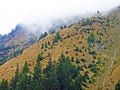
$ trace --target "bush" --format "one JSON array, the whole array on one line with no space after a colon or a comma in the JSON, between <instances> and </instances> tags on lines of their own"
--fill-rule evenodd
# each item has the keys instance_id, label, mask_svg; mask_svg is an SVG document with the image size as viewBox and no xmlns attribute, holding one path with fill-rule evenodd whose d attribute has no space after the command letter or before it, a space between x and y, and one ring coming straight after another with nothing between
<instances>
[{"instance_id":1,"label":"bush","mask_svg":"<svg viewBox=\"0 0 120 90\"><path fill-rule=\"evenodd\" d=\"M82 62L86 62L86 59L82 58L81 60Z\"/></svg>"},{"instance_id":2,"label":"bush","mask_svg":"<svg viewBox=\"0 0 120 90\"><path fill-rule=\"evenodd\" d=\"M96 59L96 57L97 56L93 55L93 59Z\"/></svg>"},{"instance_id":3,"label":"bush","mask_svg":"<svg viewBox=\"0 0 120 90\"><path fill-rule=\"evenodd\" d=\"M96 54L96 51L89 51L89 54L94 55Z\"/></svg>"},{"instance_id":4,"label":"bush","mask_svg":"<svg viewBox=\"0 0 120 90\"><path fill-rule=\"evenodd\" d=\"M74 50L75 51L79 51L79 49L77 45Z\"/></svg>"},{"instance_id":5,"label":"bush","mask_svg":"<svg viewBox=\"0 0 120 90\"><path fill-rule=\"evenodd\" d=\"M92 32L88 37L88 43L94 43L95 41L95 36Z\"/></svg>"},{"instance_id":6,"label":"bush","mask_svg":"<svg viewBox=\"0 0 120 90\"><path fill-rule=\"evenodd\" d=\"M83 66L78 66L78 70L83 71L83 69L84 71Z\"/></svg>"},{"instance_id":7,"label":"bush","mask_svg":"<svg viewBox=\"0 0 120 90\"><path fill-rule=\"evenodd\" d=\"M48 45L50 45L51 44L48 40Z\"/></svg>"},{"instance_id":8,"label":"bush","mask_svg":"<svg viewBox=\"0 0 120 90\"><path fill-rule=\"evenodd\" d=\"M74 62L74 57L72 55L71 60L71 62Z\"/></svg>"},{"instance_id":9,"label":"bush","mask_svg":"<svg viewBox=\"0 0 120 90\"><path fill-rule=\"evenodd\" d=\"M99 70L95 64L91 64L88 66L94 74L96 76L98 74L98 70Z\"/></svg>"},{"instance_id":10,"label":"bush","mask_svg":"<svg viewBox=\"0 0 120 90\"><path fill-rule=\"evenodd\" d=\"M47 43L45 43L45 48L48 48Z\"/></svg>"},{"instance_id":11,"label":"bush","mask_svg":"<svg viewBox=\"0 0 120 90\"><path fill-rule=\"evenodd\" d=\"M81 62L80 61L77 57L76 62L77 64Z\"/></svg>"},{"instance_id":12,"label":"bush","mask_svg":"<svg viewBox=\"0 0 120 90\"><path fill-rule=\"evenodd\" d=\"M74 51L82 53L82 50L77 47L79 46L76 46L74 50Z\"/></svg>"},{"instance_id":13,"label":"bush","mask_svg":"<svg viewBox=\"0 0 120 90\"><path fill-rule=\"evenodd\" d=\"M66 51L66 54L68 54L68 51Z\"/></svg>"}]
</instances>

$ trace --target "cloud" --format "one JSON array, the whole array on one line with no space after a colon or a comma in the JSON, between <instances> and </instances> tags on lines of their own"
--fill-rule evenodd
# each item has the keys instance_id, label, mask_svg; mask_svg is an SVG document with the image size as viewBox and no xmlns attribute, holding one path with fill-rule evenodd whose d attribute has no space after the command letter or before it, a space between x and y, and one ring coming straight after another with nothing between
<instances>
[{"instance_id":1,"label":"cloud","mask_svg":"<svg viewBox=\"0 0 120 90\"><path fill-rule=\"evenodd\" d=\"M3 34L10 32L12 28L14 28L17 23L22 23L30 25L34 23L41 24L43 26L44 26L52 22L52 20L54 20L60 18L70 17L72 16L84 14L89 13L95 13L97 10L102 11L106 11L120 4L120 0L1 0L0 3L0 33Z\"/></svg>"}]
</instances>

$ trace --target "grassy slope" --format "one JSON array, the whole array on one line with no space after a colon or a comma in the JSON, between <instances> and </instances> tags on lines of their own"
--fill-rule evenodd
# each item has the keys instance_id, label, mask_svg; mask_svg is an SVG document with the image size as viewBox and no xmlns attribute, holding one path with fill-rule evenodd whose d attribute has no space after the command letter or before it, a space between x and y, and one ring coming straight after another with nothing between
<instances>
[{"instance_id":1,"label":"grassy slope","mask_svg":"<svg viewBox=\"0 0 120 90\"><path fill-rule=\"evenodd\" d=\"M0 82L4 77L4 79L11 80L11 79L14 75L17 63L19 66L20 70L21 70L24 63L26 60L29 64L29 67L32 73L32 71L34 66L37 58L37 56L39 53L43 54L44 58L45 59L41 61L42 67L44 69L49 59L50 60L57 61L57 60L61 54L62 53L70 57L74 57L74 62L72 63L84 67L83 71L80 72L83 73L87 71L88 71L90 76L92 80L92 83L90 84L88 83L89 88L87 88L85 89L92 90L98 90L96 89L101 88L104 90L109 89L113 89L118 80L119 78L120 80L120 69L119 71L120 65L120 56L119 58L120 50L120 45L119 47L120 41L119 42L120 37L119 23L117 24L115 23L120 21L120 15L118 14L116 14L119 21L116 20L116 17L114 20L114 15L111 15L107 17L110 19L109 24L111 26L106 26L107 23L106 16L102 17L92 17L87 20L89 20L93 20L97 21L95 22L90 26L90 25L85 26L81 26L80 23L84 22L85 20L84 20L79 23L75 24L72 26L68 28L66 28L60 31L59 32L62 37L62 41L59 41L55 44L52 43L55 34L49 35L24 51L22 54L17 57L12 59L0 67ZM91 34L89 33L94 33L96 40L100 40L101 38L101 43L94 43L94 46L90 47L89 46L87 42L88 36ZM89 64L91 63L94 62L97 66L99 69L98 75L93 77L94 74L93 73L88 67ZM92 57L94 56L90 54L89 55L89 51L88 47L92 50L96 51L96 56L95 54L96 59ZM76 63L76 58L81 59L81 58L85 58L86 60L86 62L82 62L80 59L80 63ZM46 49L45 46L42 50L41 46L42 48L42 44L46 45L49 41L51 44L46 46L48 47ZM80 49L83 51L81 52L77 52L74 50L76 46ZM85 32L83 30L91 28L92 27L93 28L92 30ZM102 34L97 34L100 33ZM77 53L78 55L75 54ZM48 56L50 55L51 57Z\"/></svg>"}]
</instances>

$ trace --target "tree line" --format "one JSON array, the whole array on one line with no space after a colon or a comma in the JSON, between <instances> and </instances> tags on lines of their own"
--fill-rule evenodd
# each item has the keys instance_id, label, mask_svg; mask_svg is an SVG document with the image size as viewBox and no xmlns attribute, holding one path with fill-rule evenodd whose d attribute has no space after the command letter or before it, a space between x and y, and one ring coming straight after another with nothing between
<instances>
[{"instance_id":1,"label":"tree line","mask_svg":"<svg viewBox=\"0 0 120 90\"><path fill-rule=\"evenodd\" d=\"M38 57L36 61L37 62L34 68L34 72L35 73L31 74L28 66L28 64L26 61L23 67L22 71L19 75L19 64L17 64L17 66L14 78L13 77L9 84L8 81L3 79L1 83L0 84L0 90L83 90L83 87L87 87L87 81L91 82L88 74L86 71L83 75L81 73L80 75L80 70L77 66L72 63L71 64L71 59L69 57L65 57L62 53L60 57L58 60L58 62L55 62L49 61L47 67L43 70L42 71L40 62L41 61L43 57L40 55L38 55Z\"/></svg>"}]
</instances>

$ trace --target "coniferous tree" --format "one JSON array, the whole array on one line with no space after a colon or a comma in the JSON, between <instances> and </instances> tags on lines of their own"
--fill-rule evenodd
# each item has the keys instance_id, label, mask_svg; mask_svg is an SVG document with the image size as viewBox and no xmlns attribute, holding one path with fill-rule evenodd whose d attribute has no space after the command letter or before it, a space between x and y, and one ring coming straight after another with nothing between
<instances>
[{"instance_id":1,"label":"coniferous tree","mask_svg":"<svg viewBox=\"0 0 120 90\"><path fill-rule=\"evenodd\" d=\"M22 70L23 73L25 74L29 72L29 70L27 62L26 61Z\"/></svg>"},{"instance_id":2,"label":"coniferous tree","mask_svg":"<svg viewBox=\"0 0 120 90\"><path fill-rule=\"evenodd\" d=\"M40 41L41 39L46 37L48 35L47 32L44 32L44 35L42 32L39 38Z\"/></svg>"},{"instance_id":3,"label":"coniferous tree","mask_svg":"<svg viewBox=\"0 0 120 90\"><path fill-rule=\"evenodd\" d=\"M19 76L19 81L16 88L18 90L32 90L30 88L31 80L31 76L29 76L25 73L21 73Z\"/></svg>"},{"instance_id":4,"label":"coniferous tree","mask_svg":"<svg viewBox=\"0 0 120 90\"><path fill-rule=\"evenodd\" d=\"M120 80L119 80L115 87L115 90L120 90Z\"/></svg>"},{"instance_id":5,"label":"coniferous tree","mask_svg":"<svg viewBox=\"0 0 120 90\"><path fill-rule=\"evenodd\" d=\"M69 66L72 65L70 63L70 59L67 57L66 59L65 56L62 54L60 58L60 62L57 68L57 74L58 80L60 84L60 89L63 90L71 90L71 84L72 80L70 72L70 69L73 68Z\"/></svg>"},{"instance_id":6,"label":"coniferous tree","mask_svg":"<svg viewBox=\"0 0 120 90\"><path fill-rule=\"evenodd\" d=\"M56 65L54 64L52 64L51 60L48 64L48 68L47 66L46 70L47 68L46 73L46 77L44 78L44 82L45 90L60 90L60 84L57 77L56 69Z\"/></svg>"},{"instance_id":7,"label":"coniferous tree","mask_svg":"<svg viewBox=\"0 0 120 90\"><path fill-rule=\"evenodd\" d=\"M34 68L33 80L34 79L35 80L39 80L41 72L41 67L39 63L38 62Z\"/></svg>"},{"instance_id":8,"label":"coniferous tree","mask_svg":"<svg viewBox=\"0 0 120 90\"><path fill-rule=\"evenodd\" d=\"M45 74L49 73L52 67L52 62L53 61L49 60L48 64L46 68L45 70L44 68L44 74Z\"/></svg>"},{"instance_id":9,"label":"coniferous tree","mask_svg":"<svg viewBox=\"0 0 120 90\"><path fill-rule=\"evenodd\" d=\"M42 73L41 66L40 62L37 61L37 63L35 67L34 68L33 79L32 86L32 90L43 90L44 86L42 86L42 79L41 75Z\"/></svg>"},{"instance_id":10,"label":"coniferous tree","mask_svg":"<svg viewBox=\"0 0 120 90\"><path fill-rule=\"evenodd\" d=\"M43 58L44 57L40 54L38 54L37 59L37 63L39 63Z\"/></svg>"},{"instance_id":11,"label":"coniferous tree","mask_svg":"<svg viewBox=\"0 0 120 90\"><path fill-rule=\"evenodd\" d=\"M57 41L62 39L60 34L58 33L60 32L57 32L53 40L53 43L59 42Z\"/></svg>"},{"instance_id":12,"label":"coniferous tree","mask_svg":"<svg viewBox=\"0 0 120 90\"><path fill-rule=\"evenodd\" d=\"M7 80L4 80L4 78L0 84L0 90L8 90L8 84Z\"/></svg>"},{"instance_id":13,"label":"coniferous tree","mask_svg":"<svg viewBox=\"0 0 120 90\"><path fill-rule=\"evenodd\" d=\"M92 33L91 33L88 38L88 43L94 43L95 41L95 35Z\"/></svg>"},{"instance_id":14,"label":"coniferous tree","mask_svg":"<svg viewBox=\"0 0 120 90\"><path fill-rule=\"evenodd\" d=\"M32 76L28 75L29 71L28 65L26 61L23 67L22 72L19 76L19 81L17 85L17 88L15 89L20 90L29 90L30 85L31 81L31 77Z\"/></svg>"},{"instance_id":15,"label":"coniferous tree","mask_svg":"<svg viewBox=\"0 0 120 90\"><path fill-rule=\"evenodd\" d=\"M10 86L10 90L15 90L17 86L19 78L19 65L17 63L16 71L15 72L15 76L11 81Z\"/></svg>"},{"instance_id":16,"label":"coniferous tree","mask_svg":"<svg viewBox=\"0 0 120 90\"><path fill-rule=\"evenodd\" d=\"M83 90L82 87L82 78L83 80L82 75L80 75L75 79L75 83L74 81L73 86L74 90Z\"/></svg>"}]
</instances>

